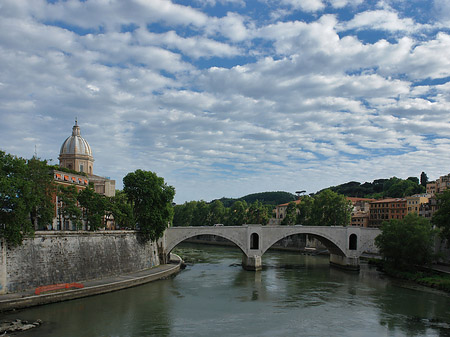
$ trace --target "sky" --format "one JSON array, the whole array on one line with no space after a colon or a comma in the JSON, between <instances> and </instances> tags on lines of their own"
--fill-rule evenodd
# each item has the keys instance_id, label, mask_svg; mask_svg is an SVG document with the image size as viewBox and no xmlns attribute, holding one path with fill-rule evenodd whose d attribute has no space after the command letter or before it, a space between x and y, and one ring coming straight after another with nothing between
<instances>
[{"instance_id":1,"label":"sky","mask_svg":"<svg viewBox=\"0 0 450 337\"><path fill-rule=\"evenodd\" d=\"M423 170L431 181L450 172L450 0L255 0L251 1L237 0L84 0L51 1L39 0L0 0L0 150L25 158L35 155L57 165L60 146L71 133L75 118L93 151L95 174L115 179L120 190L125 174L140 169L154 172L177 190L174 202L234 197L265 191L312 192L350 181L369 182L381 178L419 176Z\"/></svg>"}]
</instances>

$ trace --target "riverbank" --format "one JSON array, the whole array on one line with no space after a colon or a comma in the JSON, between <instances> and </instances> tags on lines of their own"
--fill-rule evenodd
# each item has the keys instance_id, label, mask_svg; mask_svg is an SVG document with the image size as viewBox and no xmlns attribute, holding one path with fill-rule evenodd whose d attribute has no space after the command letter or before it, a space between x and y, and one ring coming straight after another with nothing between
<instances>
[{"instance_id":1,"label":"riverbank","mask_svg":"<svg viewBox=\"0 0 450 337\"><path fill-rule=\"evenodd\" d=\"M369 259L369 264L376 265L379 270L389 276L399 279L411 281L421 285L444 291L450 293L450 269L448 266L422 267L415 271L404 271L398 270L388 266L381 260Z\"/></svg>"},{"instance_id":2,"label":"riverbank","mask_svg":"<svg viewBox=\"0 0 450 337\"><path fill-rule=\"evenodd\" d=\"M154 281L172 276L179 272L182 265L182 259L178 256L172 253L171 258L171 263L157 266L152 268L132 273L95 280L80 282L85 286L80 289L74 289L38 295L34 294L35 289L31 289L22 292L0 295L0 312L15 310L46 304L70 300L84 297L97 295L137 286Z\"/></svg>"}]
</instances>

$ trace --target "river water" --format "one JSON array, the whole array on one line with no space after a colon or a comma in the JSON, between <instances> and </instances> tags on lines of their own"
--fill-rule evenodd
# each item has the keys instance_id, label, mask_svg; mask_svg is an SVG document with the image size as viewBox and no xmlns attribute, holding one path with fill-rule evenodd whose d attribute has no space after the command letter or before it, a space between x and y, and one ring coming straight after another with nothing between
<instances>
[{"instance_id":1,"label":"river water","mask_svg":"<svg viewBox=\"0 0 450 337\"><path fill-rule=\"evenodd\" d=\"M387 278L368 265L363 264L359 273L346 272L329 266L327 256L307 256L289 252L268 252L263 257L264 270L260 272L245 271L240 267L241 252L235 248L186 244L179 247L176 252L188 261L188 267L175 277L108 294L38 307L3 315L2 319L17 318L33 321L39 318L45 322L42 326L19 336L109 336L323 336L450 336L450 296L445 293Z\"/></svg>"}]
</instances>

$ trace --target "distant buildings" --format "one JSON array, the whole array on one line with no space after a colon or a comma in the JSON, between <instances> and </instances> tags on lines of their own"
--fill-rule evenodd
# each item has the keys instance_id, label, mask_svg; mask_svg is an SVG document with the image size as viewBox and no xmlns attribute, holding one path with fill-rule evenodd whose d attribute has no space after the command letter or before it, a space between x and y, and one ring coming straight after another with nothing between
<instances>
[{"instance_id":1,"label":"distant buildings","mask_svg":"<svg viewBox=\"0 0 450 337\"><path fill-rule=\"evenodd\" d=\"M408 214L415 214L426 218L431 219L433 215L438 209L436 195L441 193L450 188L450 174L441 177L435 181L427 183L426 189L426 193L422 194L417 194L403 198L387 198L379 200L373 199L347 197L348 200L352 202L353 207L350 226L380 228L383 222L395 219L401 220ZM274 212L275 219L271 219L270 224L280 224L282 220L286 215L286 211L288 203L277 206ZM297 205L302 200L296 200Z\"/></svg>"}]
</instances>

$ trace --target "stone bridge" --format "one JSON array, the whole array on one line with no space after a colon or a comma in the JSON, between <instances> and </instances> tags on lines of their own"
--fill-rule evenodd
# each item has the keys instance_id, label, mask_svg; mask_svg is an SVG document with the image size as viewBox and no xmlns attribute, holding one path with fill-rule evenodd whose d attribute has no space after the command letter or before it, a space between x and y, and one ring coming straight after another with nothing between
<instances>
[{"instance_id":1,"label":"stone bridge","mask_svg":"<svg viewBox=\"0 0 450 337\"><path fill-rule=\"evenodd\" d=\"M200 235L215 235L227 239L235 244L243 253L242 264L244 269L251 270L260 270L262 267L262 256L268 249L278 241L286 237L297 234L306 234L315 238L321 242L330 251L330 264L348 269L359 270L359 258L363 252L376 253L377 250L374 244L375 237L380 234L380 230L374 229L355 227L331 226L272 226L250 225L243 225L241 226L211 226L189 227L171 227L166 230L162 239L163 253L164 258L167 259L171 251L180 243L187 239Z\"/></svg>"}]
</instances>

